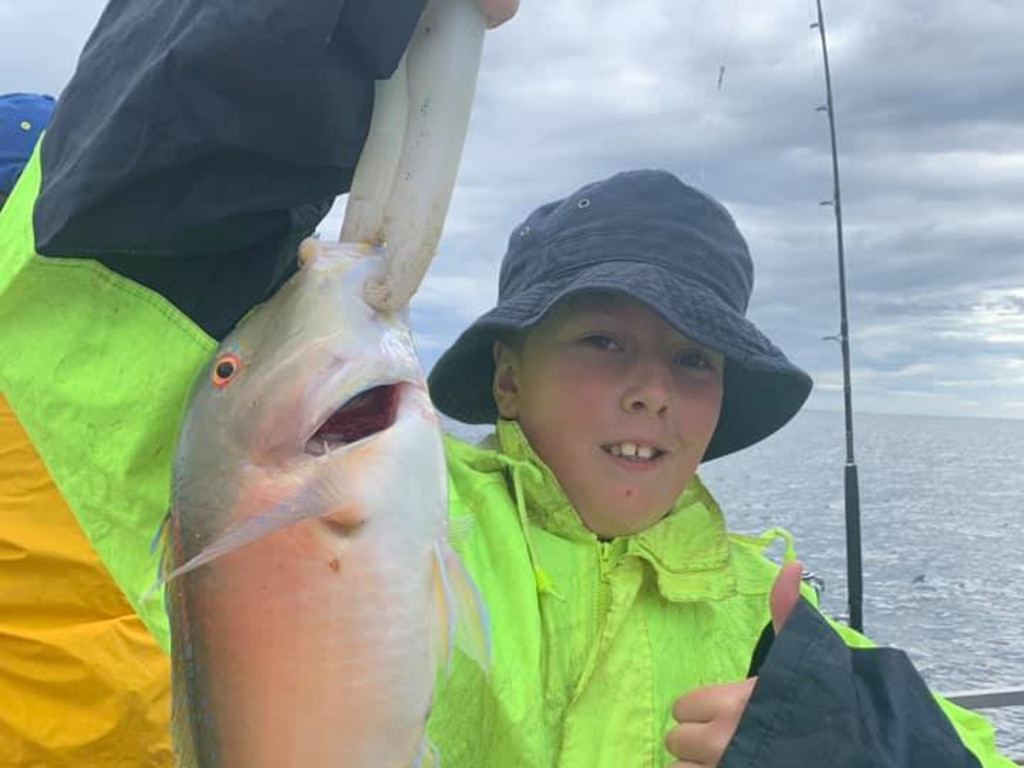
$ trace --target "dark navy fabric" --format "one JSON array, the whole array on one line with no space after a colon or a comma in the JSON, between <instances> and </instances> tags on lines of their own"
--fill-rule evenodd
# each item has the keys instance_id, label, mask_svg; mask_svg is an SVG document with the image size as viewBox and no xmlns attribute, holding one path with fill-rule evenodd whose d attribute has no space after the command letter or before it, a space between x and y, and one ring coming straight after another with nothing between
<instances>
[{"instance_id":1,"label":"dark navy fabric","mask_svg":"<svg viewBox=\"0 0 1024 768\"><path fill-rule=\"evenodd\" d=\"M747 675L747 677L757 676L769 653L774 642L775 636L773 625L770 621L766 625L760 636L753 652Z\"/></svg>"},{"instance_id":2,"label":"dark navy fabric","mask_svg":"<svg viewBox=\"0 0 1024 768\"><path fill-rule=\"evenodd\" d=\"M388 77L398 65L426 0L145 0L110 0L83 52L73 78L61 96L42 147L43 182L34 217L38 251L46 256L95 257L116 271L163 294L211 334L220 339L248 309L266 297L294 270L295 243L314 229L336 196L347 191L369 127L375 80Z\"/></svg>"},{"instance_id":3,"label":"dark navy fabric","mask_svg":"<svg viewBox=\"0 0 1024 768\"><path fill-rule=\"evenodd\" d=\"M950 722L903 651L889 648L852 649L845 643L810 604L801 599L757 670L758 680L738 728L718 768L793 768L797 766L826 766L840 768L979 768L979 762L965 747Z\"/></svg>"}]
</instances>

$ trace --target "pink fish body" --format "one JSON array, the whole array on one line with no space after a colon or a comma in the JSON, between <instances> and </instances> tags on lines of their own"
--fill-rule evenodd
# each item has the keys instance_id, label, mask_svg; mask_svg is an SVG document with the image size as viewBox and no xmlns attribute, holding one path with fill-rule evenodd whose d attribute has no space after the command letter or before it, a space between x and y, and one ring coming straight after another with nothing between
<instances>
[{"instance_id":1,"label":"pink fish body","mask_svg":"<svg viewBox=\"0 0 1024 768\"><path fill-rule=\"evenodd\" d=\"M302 247L301 269L266 303L253 311L226 340L195 385L180 438L175 464L172 510L166 532L166 593L172 631L174 744L179 765L200 768L402 768L437 764L437 757L423 735L438 667L446 662L458 627L463 649L484 665L488 651L486 619L476 593L446 541L446 477L441 434L404 315L374 312L361 298L362 284L384 267L380 251L366 246L308 241Z\"/></svg>"}]
</instances>

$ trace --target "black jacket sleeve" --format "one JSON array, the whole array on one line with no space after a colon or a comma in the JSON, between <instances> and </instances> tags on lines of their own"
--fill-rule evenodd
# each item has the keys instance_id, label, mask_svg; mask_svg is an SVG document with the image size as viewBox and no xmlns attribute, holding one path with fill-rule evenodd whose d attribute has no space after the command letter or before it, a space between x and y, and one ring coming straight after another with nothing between
<instances>
[{"instance_id":1,"label":"black jacket sleeve","mask_svg":"<svg viewBox=\"0 0 1024 768\"><path fill-rule=\"evenodd\" d=\"M115 270L162 293L215 336L221 336L253 304L268 295L293 268L295 243L313 230L337 195L347 191L369 127L375 82L395 71L426 0L110 0L84 50L73 78L61 96L42 147L43 182L34 214L37 248L43 255L97 258Z\"/></svg>"},{"instance_id":2,"label":"black jacket sleeve","mask_svg":"<svg viewBox=\"0 0 1024 768\"><path fill-rule=\"evenodd\" d=\"M758 680L738 728L720 763L720 768L792 768L796 766L826 766L836 768L979 768L979 762L965 746L904 652L889 648L856 649L848 647L817 611L801 599L758 668Z\"/></svg>"}]
</instances>

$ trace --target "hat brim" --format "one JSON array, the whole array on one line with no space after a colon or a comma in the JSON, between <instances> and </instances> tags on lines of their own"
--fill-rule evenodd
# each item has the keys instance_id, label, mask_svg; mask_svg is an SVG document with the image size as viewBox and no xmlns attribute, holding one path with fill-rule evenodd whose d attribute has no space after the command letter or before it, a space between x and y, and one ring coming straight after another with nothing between
<instances>
[{"instance_id":1,"label":"hat brim","mask_svg":"<svg viewBox=\"0 0 1024 768\"><path fill-rule=\"evenodd\" d=\"M507 299L475 321L437 361L428 378L431 396L436 407L449 417L470 424L494 423L498 415L492 393L494 370L492 346L502 332L522 330L537 324L558 303L570 295L593 291L607 291L629 296L651 309L683 335L725 356L722 408L717 426L704 457L704 462L740 450L776 432L796 414L811 392L811 378L786 358L751 322L708 290L679 279L658 266L629 261L600 263L560 280L534 286Z\"/></svg>"}]
</instances>

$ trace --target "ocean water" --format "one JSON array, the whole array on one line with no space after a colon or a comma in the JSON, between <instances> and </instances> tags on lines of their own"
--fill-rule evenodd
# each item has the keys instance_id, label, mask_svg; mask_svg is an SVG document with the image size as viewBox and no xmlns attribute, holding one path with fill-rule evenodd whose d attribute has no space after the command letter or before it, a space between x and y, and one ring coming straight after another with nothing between
<instances>
[{"instance_id":1,"label":"ocean water","mask_svg":"<svg viewBox=\"0 0 1024 768\"><path fill-rule=\"evenodd\" d=\"M1024 420L1005 420L857 414L854 419L855 453L860 479L865 631L876 642L905 650L934 691L945 692L1007 687L1024 688ZM721 503L732 530L755 533L778 524L794 533L799 557L824 581L823 610L836 617L847 613L843 470L845 455L842 413L803 411L783 430L750 449L703 466L701 476ZM1011 756L1024 755L1024 707L985 711L996 726L998 745ZM450 423L453 432L472 439L481 432Z\"/></svg>"},{"instance_id":2,"label":"ocean water","mask_svg":"<svg viewBox=\"0 0 1024 768\"><path fill-rule=\"evenodd\" d=\"M907 652L929 685L938 692L1007 687L1024 688L1024 421L859 414L854 417L854 446L860 481L865 633L880 644L896 646ZM826 583L822 608L833 616L847 613L843 470L845 455L842 413L803 411L782 431L748 450L707 464L700 474L724 507L731 529L751 532L781 524L795 535L799 557ZM1013 756L1024 755L1024 707L985 711L994 722L1000 747Z\"/></svg>"}]
</instances>

